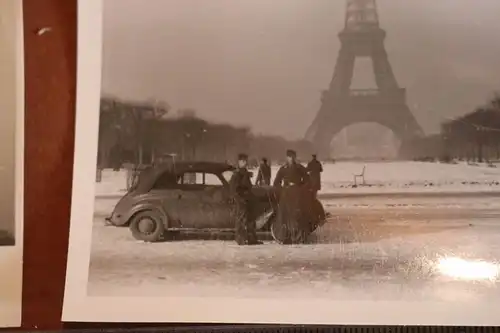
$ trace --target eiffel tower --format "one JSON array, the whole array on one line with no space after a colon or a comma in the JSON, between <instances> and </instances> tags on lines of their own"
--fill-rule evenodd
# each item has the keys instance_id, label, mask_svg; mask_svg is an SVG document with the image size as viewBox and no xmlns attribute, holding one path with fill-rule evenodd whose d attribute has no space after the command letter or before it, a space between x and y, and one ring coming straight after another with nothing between
<instances>
[{"instance_id":1,"label":"eiffel tower","mask_svg":"<svg viewBox=\"0 0 500 333\"><path fill-rule=\"evenodd\" d=\"M423 132L406 103L406 90L399 87L388 59L384 44L386 32L380 28L375 0L347 0L345 20L345 28L338 34L341 44L333 76L329 88L323 92L321 99L321 106L313 122L308 129L305 138L313 144L318 154L325 158L329 157L331 142L335 135L347 126L358 123L367 122L377 123L390 129L401 141L400 155L404 153L415 139L423 136ZM351 89L355 61L357 57L371 57L377 89Z\"/></svg>"}]
</instances>

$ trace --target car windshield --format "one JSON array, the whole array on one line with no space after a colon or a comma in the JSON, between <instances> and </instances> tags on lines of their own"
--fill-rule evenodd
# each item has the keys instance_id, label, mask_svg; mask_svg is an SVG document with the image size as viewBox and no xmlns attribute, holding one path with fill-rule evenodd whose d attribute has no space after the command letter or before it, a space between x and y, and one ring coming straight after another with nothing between
<instances>
[{"instance_id":1,"label":"car windshield","mask_svg":"<svg viewBox=\"0 0 500 333\"><path fill-rule=\"evenodd\" d=\"M227 182L229 182L233 173L231 170L229 170L224 172L223 171L222 175Z\"/></svg>"}]
</instances>

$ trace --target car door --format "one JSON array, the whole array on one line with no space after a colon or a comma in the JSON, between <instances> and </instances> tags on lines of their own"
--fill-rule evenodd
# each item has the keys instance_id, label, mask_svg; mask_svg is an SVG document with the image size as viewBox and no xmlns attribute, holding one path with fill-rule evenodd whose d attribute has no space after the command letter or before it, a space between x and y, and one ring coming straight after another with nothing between
<instances>
[{"instance_id":1,"label":"car door","mask_svg":"<svg viewBox=\"0 0 500 333\"><path fill-rule=\"evenodd\" d=\"M192 172L174 175L168 172L166 172L158 177L150 192L150 197L156 202L158 202L167 214L169 218L170 227L177 228L198 228L202 219L202 203L200 199L203 189L203 185L198 179L202 180L202 177Z\"/></svg>"},{"instance_id":2,"label":"car door","mask_svg":"<svg viewBox=\"0 0 500 333\"><path fill-rule=\"evenodd\" d=\"M204 173L204 184L205 186L202 198L202 209L205 217L202 223L205 228L222 229L233 228L233 220L231 217L231 207L229 191L227 186L222 179L220 175L212 173Z\"/></svg>"},{"instance_id":3,"label":"car door","mask_svg":"<svg viewBox=\"0 0 500 333\"><path fill-rule=\"evenodd\" d=\"M175 201L167 203L173 211L174 210L182 228L199 229L204 228L204 219L205 221L202 198L204 195L204 186L202 183L202 173L192 172L186 172L180 176L180 183L174 194Z\"/></svg>"},{"instance_id":4,"label":"car door","mask_svg":"<svg viewBox=\"0 0 500 333\"><path fill-rule=\"evenodd\" d=\"M168 216L169 218L170 227L180 227L179 222L185 218L182 214L184 210L178 201L182 196L183 190L179 187L183 185L178 176L167 171L158 176L149 193L150 201L154 202L161 206Z\"/></svg>"}]
</instances>

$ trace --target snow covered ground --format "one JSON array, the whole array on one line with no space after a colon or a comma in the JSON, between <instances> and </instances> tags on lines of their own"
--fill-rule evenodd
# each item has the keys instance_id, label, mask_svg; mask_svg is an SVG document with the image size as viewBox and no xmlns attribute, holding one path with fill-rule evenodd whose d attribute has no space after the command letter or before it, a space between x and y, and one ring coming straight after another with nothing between
<instances>
[{"instance_id":1,"label":"snow covered ground","mask_svg":"<svg viewBox=\"0 0 500 333\"><path fill-rule=\"evenodd\" d=\"M116 199L96 199L88 293L94 296L214 296L278 298L319 298L359 300L363 299L406 300L434 300L462 302L499 300L500 224L500 205L495 198L456 198L451 202L448 198L424 197L391 199L375 197L359 199L349 198L322 202L333 215L329 222L313 235L311 245L281 246L267 239L264 245L252 247L240 247L223 234L218 241L202 235L186 234L176 241L152 244L137 242L132 238L128 229L104 226L103 217L112 207Z\"/></svg>"},{"instance_id":2,"label":"snow covered ground","mask_svg":"<svg viewBox=\"0 0 500 333\"><path fill-rule=\"evenodd\" d=\"M431 163L426 162L340 162L333 164L325 164L322 176L322 189L319 195L340 194L385 193L425 193L448 192L500 192L500 168L490 167L484 164L475 166L464 163L456 164ZM110 196L122 194L125 189L125 171L114 172L110 170L104 170L101 182L96 184L96 196ZM354 187L353 174L360 174L364 166L365 172L366 185ZM278 167L273 167L273 176L275 175ZM254 178L258 174L255 169Z\"/></svg>"},{"instance_id":3,"label":"snow covered ground","mask_svg":"<svg viewBox=\"0 0 500 333\"><path fill-rule=\"evenodd\" d=\"M500 300L500 169L479 165L402 162L368 163L341 162L324 166L322 197L323 206L334 215L324 227L314 233L310 244L297 246L281 246L268 239L270 235L262 235L265 245L252 247L238 247L228 235L216 235L218 240L212 240L214 235L184 234L176 241L151 244L134 241L128 229L105 226L103 218L109 214L125 187L125 172L104 171L101 183L96 184L96 195L88 294L98 296L214 296L279 298L286 297L343 299L434 300L461 302ZM353 173L360 173L366 165L365 177L368 186L353 187ZM332 194L340 194L332 200Z\"/></svg>"}]
</instances>

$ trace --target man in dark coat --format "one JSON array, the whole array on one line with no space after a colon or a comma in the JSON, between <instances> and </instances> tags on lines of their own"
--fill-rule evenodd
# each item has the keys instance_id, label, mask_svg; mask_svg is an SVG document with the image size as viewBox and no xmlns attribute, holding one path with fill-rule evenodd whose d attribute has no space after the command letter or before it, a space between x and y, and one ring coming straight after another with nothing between
<instances>
[{"instance_id":1,"label":"man in dark coat","mask_svg":"<svg viewBox=\"0 0 500 333\"><path fill-rule=\"evenodd\" d=\"M255 199L252 190L251 173L247 170L248 158L247 154L238 154L238 165L236 169L233 173L229 183L230 186L231 196L234 202L235 234L235 240L240 245L254 245L261 244L263 243L257 240L256 229L256 222L253 216L253 207Z\"/></svg>"},{"instance_id":2,"label":"man in dark coat","mask_svg":"<svg viewBox=\"0 0 500 333\"><path fill-rule=\"evenodd\" d=\"M271 181L271 169L266 158L262 158L261 164L260 164L256 181L256 185L261 186L265 185L269 186Z\"/></svg>"},{"instance_id":3,"label":"man in dark coat","mask_svg":"<svg viewBox=\"0 0 500 333\"><path fill-rule=\"evenodd\" d=\"M275 235L284 243L302 243L306 241L307 233L307 219L306 215L308 200L307 196L308 176L306 168L296 161L296 152L292 150L286 150L287 162L278 170L273 186L281 189L277 218L276 222Z\"/></svg>"},{"instance_id":4,"label":"man in dark coat","mask_svg":"<svg viewBox=\"0 0 500 333\"><path fill-rule=\"evenodd\" d=\"M316 196L318 191L321 190L321 174L323 171L322 164L317 160L317 156L313 153L311 161L308 163L307 167L307 171L309 175L310 183L310 188L316 198Z\"/></svg>"}]
</instances>

